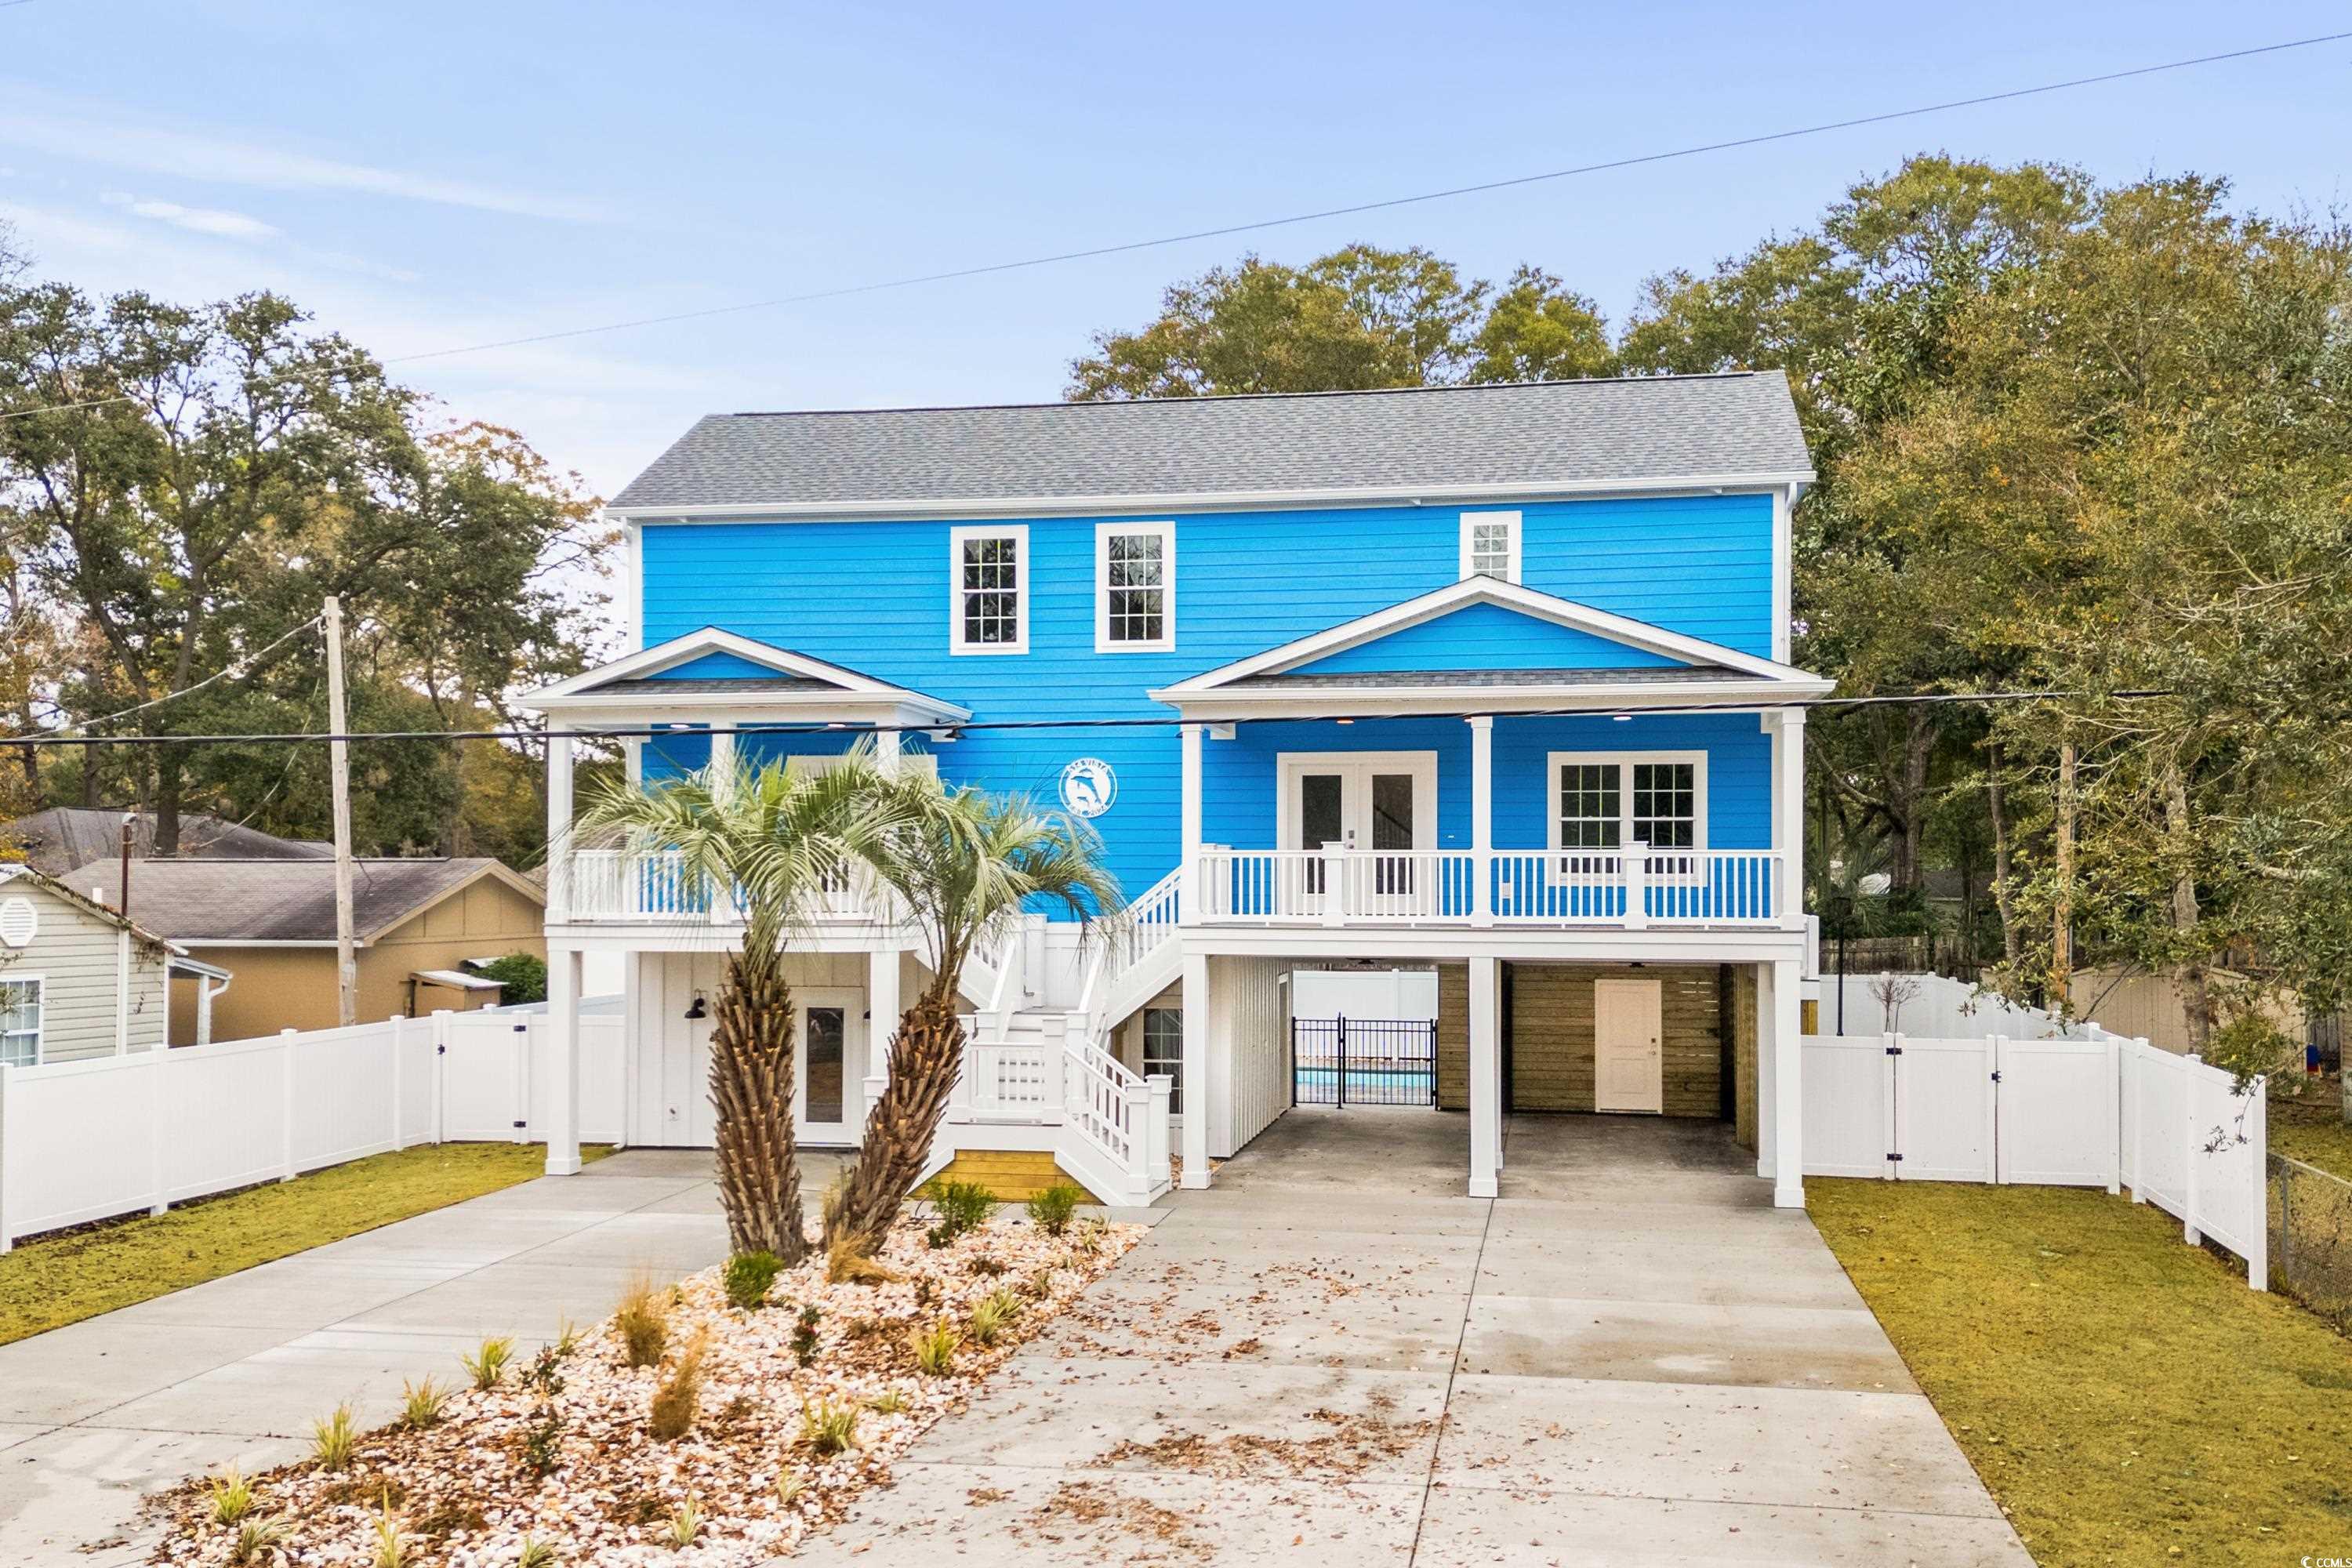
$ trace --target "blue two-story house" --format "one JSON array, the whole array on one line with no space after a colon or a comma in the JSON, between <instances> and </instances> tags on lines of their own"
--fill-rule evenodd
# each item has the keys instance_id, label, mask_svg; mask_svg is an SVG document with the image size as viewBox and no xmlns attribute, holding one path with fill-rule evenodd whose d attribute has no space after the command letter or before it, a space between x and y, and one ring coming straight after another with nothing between
<instances>
[{"instance_id":1,"label":"blue two-story house","mask_svg":"<svg viewBox=\"0 0 2352 1568\"><path fill-rule=\"evenodd\" d=\"M1782 1204L1800 1204L1802 705L1831 683L1789 666L1791 504L1812 474L1785 380L1778 373L1288 396L722 416L699 421L607 509L626 531L629 654L533 697L551 724L551 832L569 845L572 731L625 731L631 777L650 782L729 755L823 761L869 736L886 764L1057 801L1093 824L1130 900L1121 937L1107 948L1042 917L960 977L972 1010L967 1072L937 1159L979 1151L1042 1151L1106 1199L1147 1202L1169 1184L1171 1152L1191 1186L1302 1099L1404 1098L1463 1118L1467 1191L1497 1193L1506 1110L1705 1116L1738 1125ZM576 1011L582 953L620 953L627 988L625 1135L631 1143L708 1143L706 1006L737 916L648 858L583 847L552 860L547 931L558 1031ZM848 884L793 951L803 1138L854 1144L884 1067L882 1043L928 957L868 890ZM1288 1003L1293 971L1352 964L1435 970L1438 1016L1375 1059L1304 1047ZM559 1126L550 1167L572 1163Z\"/></svg>"}]
</instances>

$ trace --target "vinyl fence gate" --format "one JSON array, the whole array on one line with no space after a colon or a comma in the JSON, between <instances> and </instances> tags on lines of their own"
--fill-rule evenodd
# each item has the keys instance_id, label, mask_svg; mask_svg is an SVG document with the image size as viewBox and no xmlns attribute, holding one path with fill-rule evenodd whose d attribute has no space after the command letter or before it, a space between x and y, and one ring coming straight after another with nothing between
<instances>
[{"instance_id":1,"label":"vinyl fence gate","mask_svg":"<svg viewBox=\"0 0 2352 1568\"><path fill-rule=\"evenodd\" d=\"M1290 1027L1294 1105L1435 1107L1434 1050L1436 1020L1351 1019L1343 1015L1328 1018L1292 1018Z\"/></svg>"}]
</instances>

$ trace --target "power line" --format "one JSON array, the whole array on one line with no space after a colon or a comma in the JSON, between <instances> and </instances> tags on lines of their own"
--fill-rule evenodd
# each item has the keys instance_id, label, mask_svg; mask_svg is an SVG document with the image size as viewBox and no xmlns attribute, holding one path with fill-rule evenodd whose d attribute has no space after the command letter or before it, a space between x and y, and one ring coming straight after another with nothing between
<instances>
[{"instance_id":1,"label":"power line","mask_svg":"<svg viewBox=\"0 0 2352 1568\"><path fill-rule=\"evenodd\" d=\"M249 673L256 665L278 647L318 626L318 616L291 629L252 654L241 658L189 686L110 714L89 720L61 722L26 737L15 737L20 741L56 737L68 729L91 729L148 710L201 690L226 678ZM77 737L93 743L115 743L123 738L117 737Z\"/></svg>"},{"instance_id":2,"label":"power line","mask_svg":"<svg viewBox=\"0 0 2352 1568\"><path fill-rule=\"evenodd\" d=\"M818 722L699 726L676 722L634 727L578 728L557 731L509 728L462 731L404 731L342 733L262 732L230 734L98 737L51 734L0 738L0 748L48 745L256 744L479 740L543 742L553 732L577 740L688 740L719 735L768 737L824 734L914 733L1167 729L1188 723L1289 722L1288 718L1202 721L1170 717L980 721L887 724ZM1940 692L1651 705L1624 709L1481 710L1332 715L1331 719L1369 722L1409 719L1548 719L1798 710L1829 710L1898 705L2004 704L2078 700L2142 700L2179 695L2169 688L2099 692L2050 689L1985 692Z\"/></svg>"},{"instance_id":3,"label":"power line","mask_svg":"<svg viewBox=\"0 0 2352 1568\"><path fill-rule=\"evenodd\" d=\"M2352 32L2339 32L2079 77L1829 121L1409 195L1134 240L855 284L723 306L633 318L599 324L489 341L387 358L383 364L404 364L659 325L674 324L1069 263L1463 197L1813 136L2308 47L2352 38ZM135 394L0 414L5 420L138 400Z\"/></svg>"}]
</instances>

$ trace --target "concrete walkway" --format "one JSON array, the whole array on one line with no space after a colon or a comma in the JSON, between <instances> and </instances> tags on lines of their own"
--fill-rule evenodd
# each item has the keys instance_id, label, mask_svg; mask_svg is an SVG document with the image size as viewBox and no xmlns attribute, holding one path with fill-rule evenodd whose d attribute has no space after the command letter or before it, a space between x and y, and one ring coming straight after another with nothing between
<instances>
[{"instance_id":1,"label":"concrete walkway","mask_svg":"<svg viewBox=\"0 0 2352 1568\"><path fill-rule=\"evenodd\" d=\"M1180 1194L1163 1223L1073 1312L1015 1357L967 1414L940 1424L844 1526L806 1548L793 1563L1126 1563L1549 1564L2031 1565L2031 1561L1808 1219L1772 1209L1748 1159L1714 1125L1577 1117L1515 1119L1500 1200L1461 1197L1464 1121L1433 1112L1293 1111L1223 1169L1212 1191Z\"/></svg>"},{"instance_id":2,"label":"concrete walkway","mask_svg":"<svg viewBox=\"0 0 2352 1568\"><path fill-rule=\"evenodd\" d=\"M457 1356L490 1336L515 1336L520 1357L555 1335L564 1319L588 1323L608 1315L632 1272L645 1268L671 1278L723 1260L727 1243L705 1152L638 1150L591 1164L580 1176L529 1183L0 1348L0 1565L102 1568L145 1560L131 1522L142 1493L228 1462L257 1469L306 1453L310 1423L349 1400L364 1428L394 1418L404 1379L463 1380ZM803 1174L812 1194L833 1174L835 1161L811 1155Z\"/></svg>"}]
</instances>

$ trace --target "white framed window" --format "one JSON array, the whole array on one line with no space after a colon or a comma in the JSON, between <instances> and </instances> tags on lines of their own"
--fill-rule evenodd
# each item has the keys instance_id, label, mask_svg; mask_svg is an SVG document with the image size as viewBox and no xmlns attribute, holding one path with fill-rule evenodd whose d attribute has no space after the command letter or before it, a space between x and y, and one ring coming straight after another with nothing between
<instances>
[{"instance_id":1,"label":"white framed window","mask_svg":"<svg viewBox=\"0 0 2352 1568\"><path fill-rule=\"evenodd\" d=\"M1142 1041L1142 1076L1165 1075L1171 1079L1170 1114L1181 1114L1182 1072L1182 1011L1179 1008L1148 1007L1144 1010Z\"/></svg>"},{"instance_id":2,"label":"white framed window","mask_svg":"<svg viewBox=\"0 0 2352 1568\"><path fill-rule=\"evenodd\" d=\"M44 978L37 976L22 976L0 981L0 1063L22 1068L40 1065L42 1051L44 1004Z\"/></svg>"},{"instance_id":3,"label":"white framed window","mask_svg":"<svg viewBox=\"0 0 2352 1568\"><path fill-rule=\"evenodd\" d=\"M991 524L950 528L950 618L951 654L1021 654L1028 651L1030 557L1027 526Z\"/></svg>"},{"instance_id":4,"label":"white framed window","mask_svg":"<svg viewBox=\"0 0 2352 1568\"><path fill-rule=\"evenodd\" d=\"M1560 869L1568 873L1604 871L1607 860L1619 851L1645 846L1644 869L1654 877L1669 878L1698 874L1696 856L1673 851L1704 851L1707 847L1707 755L1704 751L1593 753L1554 752L1548 756L1548 848L1559 855Z\"/></svg>"},{"instance_id":5,"label":"white framed window","mask_svg":"<svg viewBox=\"0 0 2352 1568\"><path fill-rule=\"evenodd\" d=\"M1460 519L1460 577L1465 580L1478 576L1490 576L1517 584L1521 579L1521 514L1518 510L1464 511Z\"/></svg>"},{"instance_id":6,"label":"white framed window","mask_svg":"<svg viewBox=\"0 0 2352 1568\"><path fill-rule=\"evenodd\" d=\"M1166 651L1175 647L1175 525L1173 521L1098 523L1096 548L1096 647L1097 652Z\"/></svg>"}]
</instances>

